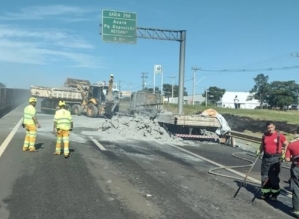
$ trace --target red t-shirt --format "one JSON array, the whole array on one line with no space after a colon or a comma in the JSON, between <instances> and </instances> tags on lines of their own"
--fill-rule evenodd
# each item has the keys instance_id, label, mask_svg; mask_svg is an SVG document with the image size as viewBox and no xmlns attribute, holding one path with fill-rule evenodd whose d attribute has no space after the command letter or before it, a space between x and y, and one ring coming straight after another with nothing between
<instances>
[{"instance_id":1,"label":"red t-shirt","mask_svg":"<svg viewBox=\"0 0 299 219\"><path fill-rule=\"evenodd\" d=\"M287 148L285 157L287 158L291 158L292 155L292 157L299 156L299 140L295 140L297 141L290 142L290 143Z\"/></svg>"},{"instance_id":2,"label":"red t-shirt","mask_svg":"<svg viewBox=\"0 0 299 219\"><path fill-rule=\"evenodd\" d=\"M276 154L277 152L277 133L279 132L275 132L272 134L268 134L268 133L264 135L264 152L270 154ZM282 153L282 146L283 144L286 140L285 136L281 133L280 134L280 139L278 153Z\"/></svg>"}]
</instances>

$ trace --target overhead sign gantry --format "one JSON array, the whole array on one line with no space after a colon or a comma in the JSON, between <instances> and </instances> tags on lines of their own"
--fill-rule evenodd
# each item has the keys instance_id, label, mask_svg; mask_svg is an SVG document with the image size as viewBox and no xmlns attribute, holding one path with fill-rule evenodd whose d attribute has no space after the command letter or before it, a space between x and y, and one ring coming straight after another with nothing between
<instances>
[{"instance_id":1,"label":"overhead sign gantry","mask_svg":"<svg viewBox=\"0 0 299 219\"><path fill-rule=\"evenodd\" d=\"M186 30L174 30L154 28L137 27L137 14L133 12L128 12L111 10L107 10L103 9L102 12L102 19L101 30L102 40L105 42L109 42L129 44L137 44L137 38L150 39L163 40L176 41L180 42L179 63L179 84L178 107L178 114L182 115L183 111L184 82L185 66L185 61L186 39Z\"/></svg>"}]
</instances>

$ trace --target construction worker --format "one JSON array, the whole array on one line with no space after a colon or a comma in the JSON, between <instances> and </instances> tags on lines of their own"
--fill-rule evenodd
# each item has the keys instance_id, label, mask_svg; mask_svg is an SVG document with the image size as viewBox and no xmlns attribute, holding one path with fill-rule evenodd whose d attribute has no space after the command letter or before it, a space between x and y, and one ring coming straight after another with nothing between
<instances>
[{"instance_id":1,"label":"construction worker","mask_svg":"<svg viewBox=\"0 0 299 219\"><path fill-rule=\"evenodd\" d=\"M285 136L281 133L276 130L274 123L270 121L266 123L266 127L267 131L264 134L262 138L262 142L258 151L257 149L257 156L259 156L261 152L264 152L262 160L261 169L261 176L262 190L261 199L266 199L271 198L272 201L276 201L278 196L280 193L280 187L279 183L280 181L279 177L281 165L281 160L283 160L285 155L284 150L286 146L287 148L288 142Z\"/></svg>"},{"instance_id":2,"label":"construction worker","mask_svg":"<svg viewBox=\"0 0 299 219\"><path fill-rule=\"evenodd\" d=\"M73 123L71 113L67 110L65 108L66 105L64 101L59 101L59 105L60 109L56 111L54 118L54 122L53 133L56 133L57 137L56 148L54 155L60 155L61 153L61 141L63 141L64 145L64 156L65 158L69 157L69 135L73 128Z\"/></svg>"},{"instance_id":3,"label":"construction worker","mask_svg":"<svg viewBox=\"0 0 299 219\"><path fill-rule=\"evenodd\" d=\"M297 217L297 219L299 219L299 127L297 127L297 129L295 137L293 141L291 141L287 148L285 156L285 161L290 162L292 162L291 169L291 176L290 185L292 193L292 198L293 212Z\"/></svg>"},{"instance_id":4,"label":"construction worker","mask_svg":"<svg viewBox=\"0 0 299 219\"><path fill-rule=\"evenodd\" d=\"M31 97L29 100L29 105L25 107L23 117L23 121L22 125L26 130L26 134L23 146L23 151L27 151L29 149L30 152L36 152L37 150L35 149L36 135L37 127L39 128L41 127L36 117L36 102L37 102L36 98Z\"/></svg>"}]
</instances>

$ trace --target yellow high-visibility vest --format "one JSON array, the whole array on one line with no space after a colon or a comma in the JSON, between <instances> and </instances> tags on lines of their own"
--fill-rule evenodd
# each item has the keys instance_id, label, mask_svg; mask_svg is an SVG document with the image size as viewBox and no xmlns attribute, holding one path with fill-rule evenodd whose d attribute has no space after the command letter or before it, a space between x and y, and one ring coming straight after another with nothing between
<instances>
[{"instance_id":1,"label":"yellow high-visibility vest","mask_svg":"<svg viewBox=\"0 0 299 219\"><path fill-rule=\"evenodd\" d=\"M68 110L64 109L59 109L61 110L57 110L54 117L54 121L57 122L57 129L65 130L69 130L71 127L72 118L71 114Z\"/></svg>"},{"instance_id":2,"label":"yellow high-visibility vest","mask_svg":"<svg viewBox=\"0 0 299 219\"><path fill-rule=\"evenodd\" d=\"M23 117L23 124L30 125L34 125L35 123L33 119L33 118L36 114L36 110L34 106L30 105L29 104L26 108L25 106Z\"/></svg>"}]
</instances>

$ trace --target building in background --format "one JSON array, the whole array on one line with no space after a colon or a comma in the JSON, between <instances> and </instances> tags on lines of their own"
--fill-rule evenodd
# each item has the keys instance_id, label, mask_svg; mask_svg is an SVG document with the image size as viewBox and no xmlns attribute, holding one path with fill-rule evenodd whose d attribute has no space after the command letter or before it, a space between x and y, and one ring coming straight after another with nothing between
<instances>
[{"instance_id":1,"label":"building in background","mask_svg":"<svg viewBox=\"0 0 299 219\"><path fill-rule=\"evenodd\" d=\"M194 96L194 105L198 105L202 103L205 103L205 98L201 95L203 94L199 94ZM192 104L193 95L192 97L192 95L190 96L186 96L182 97L184 98L184 104ZM178 103L178 97L174 97L174 98L169 97L169 103L179 104ZM164 102L167 103L168 103L168 97L166 96L164 96Z\"/></svg>"},{"instance_id":2,"label":"building in background","mask_svg":"<svg viewBox=\"0 0 299 219\"><path fill-rule=\"evenodd\" d=\"M217 102L217 107L230 108L235 108L234 104L234 100L237 95L237 99L238 98L241 110L242 109L254 109L259 106L260 106L260 104L259 100L254 99L251 93L249 92L237 92L227 91L223 96L220 101Z\"/></svg>"},{"instance_id":3,"label":"building in background","mask_svg":"<svg viewBox=\"0 0 299 219\"><path fill-rule=\"evenodd\" d=\"M132 92L128 91L121 91L121 98L131 97Z\"/></svg>"}]
</instances>

